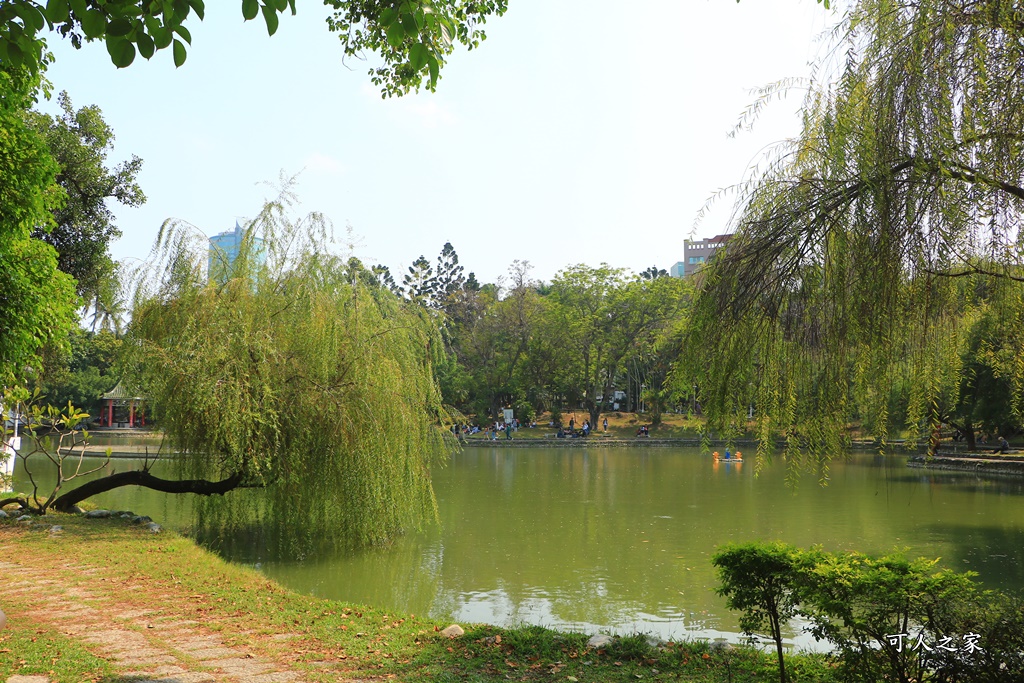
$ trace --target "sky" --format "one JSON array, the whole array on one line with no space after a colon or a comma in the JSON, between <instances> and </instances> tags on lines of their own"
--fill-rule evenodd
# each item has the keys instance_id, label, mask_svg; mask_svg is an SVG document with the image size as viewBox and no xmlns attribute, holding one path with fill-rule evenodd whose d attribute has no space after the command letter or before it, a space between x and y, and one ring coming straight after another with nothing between
<instances>
[{"instance_id":1,"label":"sky","mask_svg":"<svg viewBox=\"0 0 1024 683\"><path fill-rule=\"evenodd\" d=\"M56 92L67 90L75 107L97 104L117 137L111 163L137 155L145 161L138 179L148 201L139 209L111 205L124 236L111 247L116 259L146 259L164 219L184 219L209 236L233 228L236 219L256 214L282 174L296 177L301 213L318 210L332 220L343 252L348 225L355 237L355 255L366 263L388 265L397 279L420 254L433 261L450 240L463 266L482 282L497 282L515 259L533 264L532 277L548 281L569 264L610 265L640 271L652 265L666 269L683 258L683 240L726 232L735 197L721 194L696 229L695 218L711 196L736 184L773 144L798 134L801 90L770 106L751 131L728 136L755 97L751 90L781 79L806 76L837 13L809 0L510 0L508 13L487 23L487 39L476 51L459 50L443 69L437 91L384 100L366 74L374 59L344 63L340 40L325 27L326 8L300 1L297 16L283 15L278 32L269 38L262 20L243 22L239 2L207 2L205 21L188 23L193 42L185 65L175 69L169 49L118 71L100 43L77 50L54 35L48 39L56 60L46 74ZM56 99L39 107L56 112Z\"/></svg>"}]
</instances>

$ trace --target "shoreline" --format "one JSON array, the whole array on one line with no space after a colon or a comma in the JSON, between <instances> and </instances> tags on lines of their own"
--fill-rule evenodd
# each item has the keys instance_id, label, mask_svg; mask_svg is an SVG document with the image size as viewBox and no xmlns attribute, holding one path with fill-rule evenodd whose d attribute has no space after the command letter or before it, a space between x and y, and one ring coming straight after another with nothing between
<instances>
[{"instance_id":1,"label":"shoreline","mask_svg":"<svg viewBox=\"0 0 1024 683\"><path fill-rule=\"evenodd\" d=\"M355 681L451 681L562 680L598 683L671 677L703 683L752 683L776 676L774 656L753 647L701 640L657 641L640 634L613 637L524 625L510 629L483 624L448 625L449 621L296 593L251 569L230 563L173 532L153 533L119 518L88 520L79 516L56 514L31 523L0 521L0 540L16 551L0 562L8 581L0 585L0 598L10 621L0 633L0 670L20 675L40 675L55 683L128 678L205 683L228 680L244 683ZM805 669L808 681L835 681L826 656L788 652L789 664ZM54 660L55 649L69 655Z\"/></svg>"},{"instance_id":2,"label":"shoreline","mask_svg":"<svg viewBox=\"0 0 1024 683\"><path fill-rule=\"evenodd\" d=\"M984 454L975 453L960 455L937 455L930 457L923 455L915 455L908 458L907 466L911 468L931 470L961 472L982 475L1024 477L1024 455L1007 455L999 457L988 457Z\"/></svg>"}]
</instances>

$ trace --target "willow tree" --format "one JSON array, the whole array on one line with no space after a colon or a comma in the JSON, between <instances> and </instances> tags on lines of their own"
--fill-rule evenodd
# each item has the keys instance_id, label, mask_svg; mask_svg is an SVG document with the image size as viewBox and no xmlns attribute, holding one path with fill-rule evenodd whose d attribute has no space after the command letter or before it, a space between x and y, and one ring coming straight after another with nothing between
<instances>
[{"instance_id":1,"label":"willow tree","mask_svg":"<svg viewBox=\"0 0 1024 683\"><path fill-rule=\"evenodd\" d=\"M940 421L939 396L953 403L964 368L965 333L981 306L995 307L1001 340L1012 339L1020 349L1022 236L1019 229L1024 192L1024 8L1004 0L862 0L852 6L833 35L832 49L816 68L803 107L803 131L743 186L731 242L706 270L692 319L690 356L678 379L697 377L703 404L715 429L739 429L748 405L755 404L763 457L781 437L794 463L821 464L848 444L846 427L853 418L869 420L883 444L889 436L890 387L906 386L904 410L911 435L926 431ZM1020 353L992 359L996 372L1010 381L1019 412L1024 371Z\"/></svg>"},{"instance_id":2,"label":"willow tree","mask_svg":"<svg viewBox=\"0 0 1024 683\"><path fill-rule=\"evenodd\" d=\"M348 544L382 543L436 515L429 468L446 454L450 445L433 369L439 333L419 307L401 301L356 261L330 255L322 220L315 215L296 224L288 222L283 204L270 204L249 227L236 258L229 264L208 263L207 242L184 224L165 224L156 259L147 266L125 343L131 348L129 382L148 402L165 435L168 449L179 454L175 480L158 479L150 471L122 472L75 489L90 496L101 488L126 482L166 491L212 494L198 502L201 529L258 530L283 547L296 547L296 541L322 538ZM80 498L72 491L57 501L65 507Z\"/></svg>"}]
</instances>

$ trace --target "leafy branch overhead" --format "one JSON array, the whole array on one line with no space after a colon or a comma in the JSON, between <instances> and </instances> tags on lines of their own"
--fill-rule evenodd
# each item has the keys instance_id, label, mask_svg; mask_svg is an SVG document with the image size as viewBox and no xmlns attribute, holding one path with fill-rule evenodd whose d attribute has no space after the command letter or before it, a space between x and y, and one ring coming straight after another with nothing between
<instances>
[{"instance_id":1,"label":"leafy branch overhead","mask_svg":"<svg viewBox=\"0 0 1024 683\"><path fill-rule=\"evenodd\" d=\"M54 31L80 49L83 42L103 41L113 63L120 69L131 65L138 54L149 60L158 51L170 48L176 67L184 63L193 38L185 23L194 16L203 21L205 10L204 0L46 0L10 0L0 3L0 68L26 68L35 74L46 61L44 31ZM435 89L441 67L457 42L474 49L486 36L480 27L488 16L504 14L508 0L324 0L333 11L327 21L329 29L340 34L345 55L361 58L368 52L377 53L385 63L370 70L373 80L387 97L423 87ZM261 15L271 36L279 27L279 15L288 10L296 14L295 0L241 0L243 18L248 21Z\"/></svg>"},{"instance_id":2,"label":"leafy branch overhead","mask_svg":"<svg viewBox=\"0 0 1024 683\"><path fill-rule=\"evenodd\" d=\"M1024 138L1022 128L1024 33L1018 2L927 0L901 5L881 0L857 0L846 13L828 53L817 66L806 93L802 134L773 156L742 185L733 238L706 271L691 319L691 341L715 337L715 347L693 343L689 363L701 385L701 398L713 430L746 424L749 406L756 406L761 455L770 455L776 442L785 447L789 465L805 464L827 477L826 460L849 445L848 423L857 420L882 442L906 429L911 439L935 436L943 423L955 419L969 439L981 422L994 429L993 411L979 405L993 390L1007 395L1016 421L1024 412L1024 365L1008 359L1021 356L1024 313L1022 217L1024 213ZM841 65L830 61L837 54L847 55Z\"/></svg>"}]
</instances>

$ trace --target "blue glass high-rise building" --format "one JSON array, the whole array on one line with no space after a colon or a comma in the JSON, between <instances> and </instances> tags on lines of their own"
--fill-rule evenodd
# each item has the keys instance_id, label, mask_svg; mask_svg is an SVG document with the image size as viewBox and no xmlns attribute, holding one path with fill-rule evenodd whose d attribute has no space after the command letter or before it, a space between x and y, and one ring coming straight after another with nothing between
<instances>
[{"instance_id":1,"label":"blue glass high-rise building","mask_svg":"<svg viewBox=\"0 0 1024 683\"><path fill-rule=\"evenodd\" d=\"M212 280L225 281L231 277L232 266L237 258L247 231L236 220L234 229L220 233L209 238L208 267L208 278ZM262 238L253 237L252 257L256 264L264 264L266 256Z\"/></svg>"}]
</instances>

